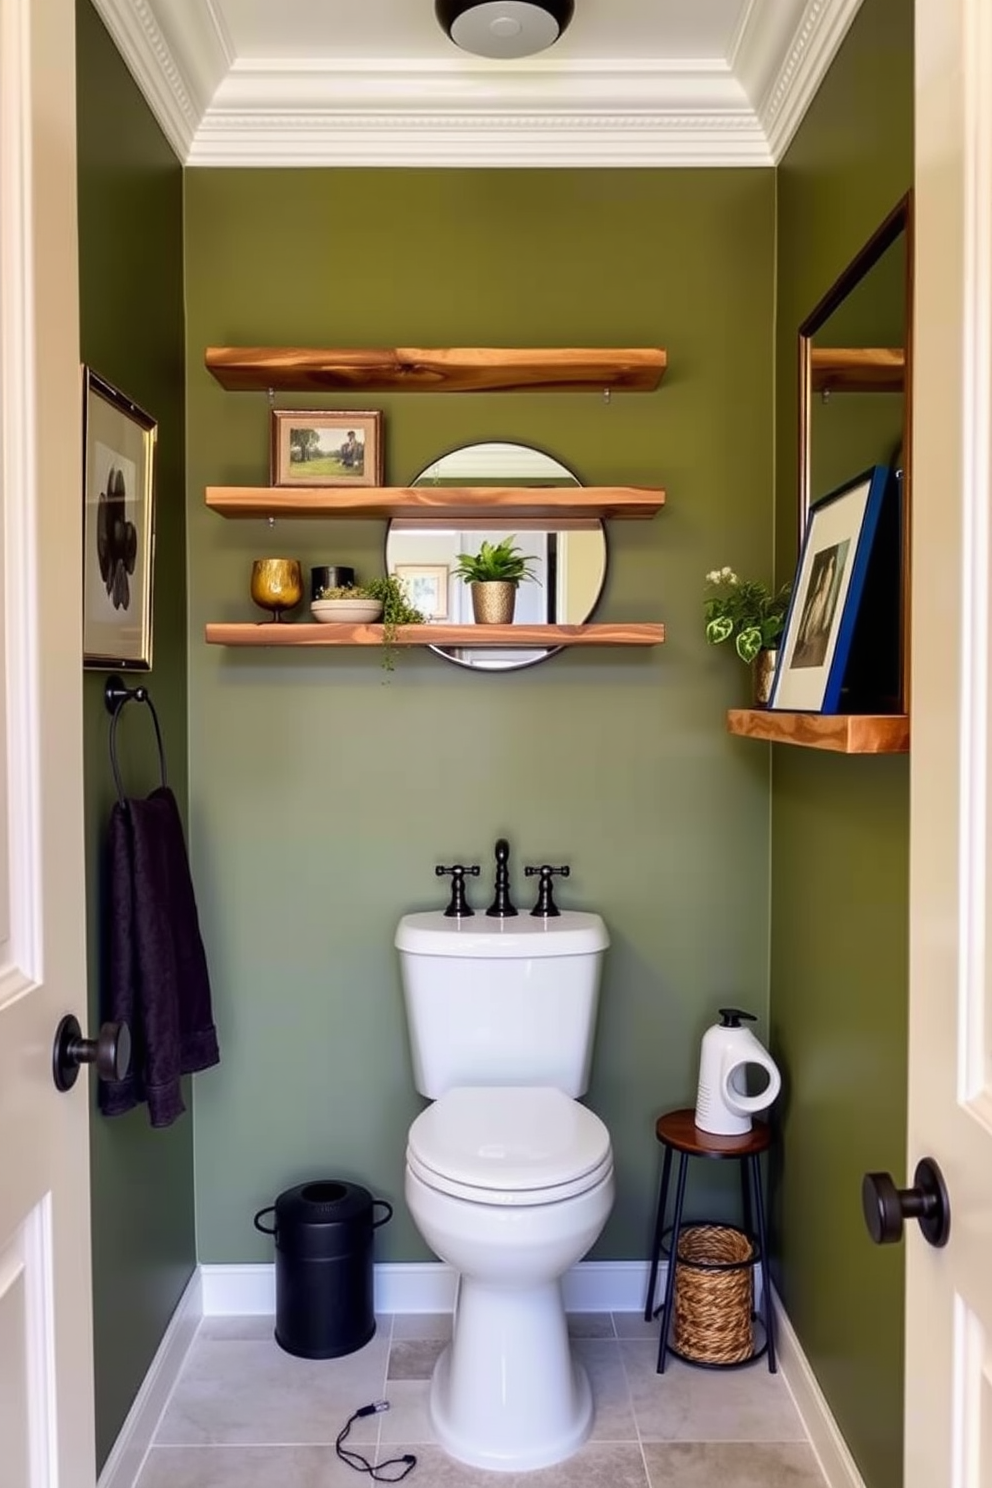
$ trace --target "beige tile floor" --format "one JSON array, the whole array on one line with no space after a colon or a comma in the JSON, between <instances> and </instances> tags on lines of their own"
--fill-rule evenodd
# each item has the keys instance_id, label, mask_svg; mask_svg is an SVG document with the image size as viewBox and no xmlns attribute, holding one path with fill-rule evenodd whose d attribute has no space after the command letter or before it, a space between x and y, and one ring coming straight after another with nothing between
<instances>
[{"instance_id":1,"label":"beige tile floor","mask_svg":"<svg viewBox=\"0 0 992 1488\"><path fill-rule=\"evenodd\" d=\"M358 1407L381 1397L390 1400L390 1411L357 1421L348 1440L377 1462L412 1450L419 1461L405 1482L409 1488L687 1488L824 1488L824 1482L785 1383L760 1363L743 1371L699 1371L672 1361L664 1376L656 1375L657 1323L648 1326L635 1314L589 1314L570 1319L575 1348L590 1374L596 1411L591 1439L569 1462L528 1474L492 1474L455 1463L434 1442L426 1406L431 1369L451 1330L448 1316L401 1315L379 1318L376 1336L365 1348L340 1360L310 1361L289 1356L274 1343L270 1318L204 1319L138 1481L137 1488L358 1488L369 1479L336 1460L333 1442L344 1421Z\"/></svg>"}]
</instances>

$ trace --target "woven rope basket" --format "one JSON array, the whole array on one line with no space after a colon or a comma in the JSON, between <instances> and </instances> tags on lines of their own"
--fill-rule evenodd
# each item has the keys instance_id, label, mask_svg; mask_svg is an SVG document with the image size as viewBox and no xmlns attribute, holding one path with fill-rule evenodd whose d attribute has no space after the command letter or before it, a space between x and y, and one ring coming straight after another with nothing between
<instances>
[{"instance_id":1,"label":"woven rope basket","mask_svg":"<svg viewBox=\"0 0 992 1488\"><path fill-rule=\"evenodd\" d=\"M743 1232L732 1227L712 1225L691 1225L682 1230L679 1238L674 1310L674 1349L688 1359L705 1364L729 1364L743 1362L755 1352L752 1326L754 1245Z\"/></svg>"}]
</instances>

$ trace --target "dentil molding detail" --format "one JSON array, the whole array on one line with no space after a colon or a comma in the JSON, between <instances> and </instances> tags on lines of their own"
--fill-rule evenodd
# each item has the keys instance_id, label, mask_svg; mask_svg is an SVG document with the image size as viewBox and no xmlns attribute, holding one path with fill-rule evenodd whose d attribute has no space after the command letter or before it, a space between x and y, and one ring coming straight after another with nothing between
<instances>
[{"instance_id":1,"label":"dentil molding detail","mask_svg":"<svg viewBox=\"0 0 992 1488\"><path fill-rule=\"evenodd\" d=\"M99 13L181 161L192 166L383 166L580 167L771 166L782 157L862 0L790 0L750 0L735 38L731 64L739 62L753 89L769 80L761 97L748 97L741 76L719 60L647 64L631 59L592 66L556 67L553 59L510 71L488 66L475 73L442 65L365 61L347 71L318 63L234 58L214 0L94 0ZM158 18L168 16L168 38Z\"/></svg>"}]
</instances>

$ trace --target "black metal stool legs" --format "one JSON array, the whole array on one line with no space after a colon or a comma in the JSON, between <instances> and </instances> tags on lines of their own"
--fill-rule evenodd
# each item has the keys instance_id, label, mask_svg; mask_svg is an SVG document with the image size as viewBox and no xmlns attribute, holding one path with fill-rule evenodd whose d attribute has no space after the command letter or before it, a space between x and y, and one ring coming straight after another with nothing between
<instances>
[{"instance_id":1,"label":"black metal stool legs","mask_svg":"<svg viewBox=\"0 0 992 1488\"><path fill-rule=\"evenodd\" d=\"M664 1158L654 1232L649 1283L644 1318L646 1322L651 1322L654 1312L654 1303L660 1254L664 1230L664 1219L666 1211L672 1159L672 1149L666 1145L664 1151Z\"/></svg>"},{"instance_id":2,"label":"black metal stool legs","mask_svg":"<svg viewBox=\"0 0 992 1488\"><path fill-rule=\"evenodd\" d=\"M742 1226L748 1237L754 1236L754 1225L752 1203L751 1198L749 1164L748 1160L741 1160L739 1164L742 1195Z\"/></svg>"},{"instance_id":3,"label":"black metal stool legs","mask_svg":"<svg viewBox=\"0 0 992 1488\"><path fill-rule=\"evenodd\" d=\"M671 1243L669 1251L664 1308L661 1320L657 1373L664 1373L668 1341L674 1302L677 1258L679 1237L681 1228L689 1155L683 1151L679 1155L679 1165Z\"/></svg>"},{"instance_id":4,"label":"black metal stool legs","mask_svg":"<svg viewBox=\"0 0 992 1488\"><path fill-rule=\"evenodd\" d=\"M767 1353L769 1369L772 1373L777 1372L773 1326L773 1308L768 1258L768 1252L759 1158L756 1154L747 1159L747 1164L750 1168L753 1181L760 1253L760 1262L762 1275L764 1320L767 1340Z\"/></svg>"}]
</instances>

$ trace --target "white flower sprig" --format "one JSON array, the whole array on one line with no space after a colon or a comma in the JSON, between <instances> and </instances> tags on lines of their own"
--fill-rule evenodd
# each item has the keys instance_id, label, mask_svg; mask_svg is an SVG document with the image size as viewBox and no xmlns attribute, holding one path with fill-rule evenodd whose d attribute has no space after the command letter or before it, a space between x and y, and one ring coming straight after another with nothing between
<instances>
[{"instance_id":1,"label":"white flower sprig","mask_svg":"<svg viewBox=\"0 0 992 1488\"><path fill-rule=\"evenodd\" d=\"M706 637L711 644L718 644L734 637L737 655L749 664L760 651L777 640L783 629L790 596L790 586L786 585L774 593L762 582L742 580L729 565L706 573L706 580L716 591L705 601Z\"/></svg>"}]
</instances>

